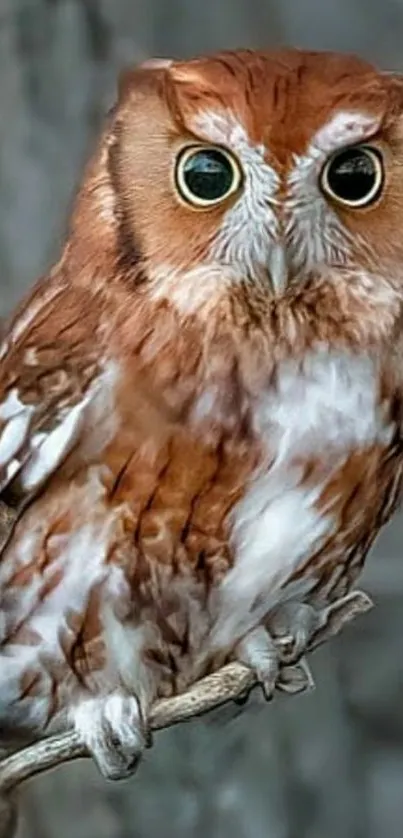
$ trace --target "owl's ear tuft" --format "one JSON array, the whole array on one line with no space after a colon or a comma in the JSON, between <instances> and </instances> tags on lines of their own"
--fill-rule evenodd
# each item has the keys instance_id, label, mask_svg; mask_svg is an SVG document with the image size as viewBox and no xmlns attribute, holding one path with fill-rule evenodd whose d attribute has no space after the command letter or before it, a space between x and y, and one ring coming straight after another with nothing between
<instances>
[{"instance_id":1,"label":"owl's ear tuft","mask_svg":"<svg viewBox=\"0 0 403 838\"><path fill-rule=\"evenodd\" d=\"M161 70L161 69L165 70L171 67L174 62L174 60L170 58L159 58L155 57L146 60L139 65L139 69Z\"/></svg>"},{"instance_id":2,"label":"owl's ear tuft","mask_svg":"<svg viewBox=\"0 0 403 838\"><path fill-rule=\"evenodd\" d=\"M206 74L206 70L205 63L198 59L195 59L191 61L177 62L171 67L170 76L175 85L184 92L188 91L189 93L197 91L201 95L207 95L216 89L216 80L209 78Z\"/></svg>"},{"instance_id":3,"label":"owl's ear tuft","mask_svg":"<svg viewBox=\"0 0 403 838\"><path fill-rule=\"evenodd\" d=\"M171 66L174 60L166 58L150 58L135 66L128 67L122 70L119 76L118 83L118 94L119 100L123 100L135 89L147 82L151 82L156 76L160 76L166 72Z\"/></svg>"},{"instance_id":4,"label":"owl's ear tuft","mask_svg":"<svg viewBox=\"0 0 403 838\"><path fill-rule=\"evenodd\" d=\"M204 82L205 80L199 61L195 60L187 62L180 62L176 63L172 70L171 74L175 82L181 84L185 84L198 86Z\"/></svg>"},{"instance_id":5,"label":"owl's ear tuft","mask_svg":"<svg viewBox=\"0 0 403 838\"><path fill-rule=\"evenodd\" d=\"M394 90L397 95L402 94L403 92L403 73L398 71L388 70L383 70L380 75L383 77L387 84L389 90Z\"/></svg>"}]
</instances>

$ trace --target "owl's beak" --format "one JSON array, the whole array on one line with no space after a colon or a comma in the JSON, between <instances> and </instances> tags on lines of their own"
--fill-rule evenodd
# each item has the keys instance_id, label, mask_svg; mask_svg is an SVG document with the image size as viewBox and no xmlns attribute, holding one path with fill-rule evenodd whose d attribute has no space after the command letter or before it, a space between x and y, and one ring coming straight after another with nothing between
<instances>
[{"instance_id":1,"label":"owl's beak","mask_svg":"<svg viewBox=\"0 0 403 838\"><path fill-rule=\"evenodd\" d=\"M274 243L271 248L269 257L268 270L269 278L272 288L273 293L277 296L280 296L286 289L288 282L289 274L286 255L286 249L284 245L280 243Z\"/></svg>"}]
</instances>

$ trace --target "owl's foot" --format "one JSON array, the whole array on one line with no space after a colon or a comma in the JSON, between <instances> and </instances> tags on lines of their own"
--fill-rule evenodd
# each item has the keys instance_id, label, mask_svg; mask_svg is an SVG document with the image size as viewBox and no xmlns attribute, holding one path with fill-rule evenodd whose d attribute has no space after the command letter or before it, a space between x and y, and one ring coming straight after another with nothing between
<instances>
[{"instance_id":1,"label":"owl's foot","mask_svg":"<svg viewBox=\"0 0 403 838\"><path fill-rule=\"evenodd\" d=\"M373 604L369 596L360 591L352 591L324 608L315 608L308 604L293 602L284 603L272 612L266 622L266 626L260 626L245 636L236 649L236 658L254 671L267 699L272 698L275 689L292 694L308 691L315 687L315 683L304 653L312 649L335 636L353 619L371 609Z\"/></svg>"},{"instance_id":2,"label":"owl's foot","mask_svg":"<svg viewBox=\"0 0 403 838\"><path fill-rule=\"evenodd\" d=\"M346 624L356 617L367 612L374 606L369 596L361 591L352 591L325 607L314 607L308 604L289 601L280 606L271 613L266 622L267 630L275 640L279 653L281 664L286 666L297 662L302 664L302 656L308 649L312 649L339 633Z\"/></svg>"},{"instance_id":3,"label":"owl's foot","mask_svg":"<svg viewBox=\"0 0 403 838\"><path fill-rule=\"evenodd\" d=\"M267 623L268 629L276 639L276 646L280 656L281 664L290 665L298 662L307 649L313 636L326 621L326 614L307 604L290 601L280 606L269 616Z\"/></svg>"},{"instance_id":4,"label":"owl's foot","mask_svg":"<svg viewBox=\"0 0 403 838\"><path fill-rule=\"evenodd\" d=\"M259 626L245 636L236 649L236 656L237 660L252 669L267 701L271 700L276 689L290 694L294 694L311 690L314 686L314 680L307 662L304 658L299 659L298 663L283 661L281 644L271 636L264 626Z\"/></svg>"},{"instance_id":5,"label":"owl's foot","mask_svg":"<svg viewBox=\"0 0 403 838\"><path fill-rule=\"evenodd\" d=\"M271 700L274 693L279 675L280 667L279 653L278 648L266 629L262 626L258 626L242 639L236 648L236 659L252 670L256 676L258 682L261 686L266 700Z\"/></svg>"},{"instance_id":6,"label":"owl's foot","mask_svg":"<svg viewBox=\"0 0 403 838\"><path fill-rule=\"evenodd\" d=\"M75 729L96 763L100 771L105 778L113 780L123 779L134 773L144 750L148 743L144 724L142 720L138 702L136 697L117 692L104 697L87 699L81 702L73 711L73 720Z\"/></svg>"},{"instance_id":7,"label":"owl's foot","mask_svg":"<svg viewBox=\"0 0 403 838\"><path fill-rule=\"evenodd\" d=\"M298 693L310 691L315 688L315 682L311 670L305 657L300 657L297 663L287 665L281 664L279 678L276 686L279 691L293 695Z\"/></svg>"}]
</instances>

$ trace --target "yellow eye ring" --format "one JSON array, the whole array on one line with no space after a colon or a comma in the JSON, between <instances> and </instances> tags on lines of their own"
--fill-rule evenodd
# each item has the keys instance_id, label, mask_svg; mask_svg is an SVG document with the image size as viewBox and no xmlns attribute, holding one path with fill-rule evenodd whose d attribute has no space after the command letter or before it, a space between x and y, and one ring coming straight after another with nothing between
<instances>
[{"instance_id":1,"label":"yellow eye ring","mask_svg":"<svg viewBox=\"0 0 403 838\"><path fill-rule=\"evenodd\" d=\"M376 148L358 144L344 149L331 156L323 168L321 176L321 186L324 193L339 203L351 208L362 208L367 207L376 201L381 193L385 178L382 153Z\"/></svg>"},{"instance_id":2,"label":"yellow eye ring","mask_svg":"<svg viewBox=\"0 0 403 838\"><path fill-rule=\"evenodd\" d=\"M190 206L197 209L208 209L221 203L238 190L242 182L242 172L238 163L231 153L219 146L193 145L181 151L176 161L175 174L175 183L180 197Z\"/></svg>"}]
</instances>

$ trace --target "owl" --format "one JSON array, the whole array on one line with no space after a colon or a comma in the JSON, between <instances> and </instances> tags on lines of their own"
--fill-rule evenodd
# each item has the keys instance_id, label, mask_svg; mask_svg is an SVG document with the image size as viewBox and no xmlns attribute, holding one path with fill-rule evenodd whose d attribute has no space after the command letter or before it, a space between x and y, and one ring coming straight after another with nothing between
<instances>
[{"instance_id":1,"label":"owl","mask_svg":"<svg viewBox=\"0 0 403 838\"><path fill-rule=\"evenodd\" d=\"M134 770L148 741L149 708L157 698L179 694L201 676L234 659L252 668L270 698L285 660L274 640L280 622L292 639L288 660L301 657L326 609L349 594L376 535L397 507L402 488L403 306L403 81L351 56L290 50L259 52L240 50L184 61L153 60L126 72L119 81L117 101L82 179L61 258L21 304L8 322L0 359L0 482L2 498L17 510L16 521L2 548L0 567L0 729L3 737L38 737L71 724L107 778L124 777Z\"/></svg>"}]
</instances>

